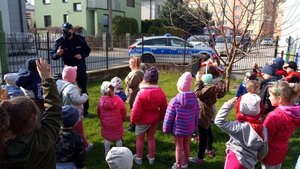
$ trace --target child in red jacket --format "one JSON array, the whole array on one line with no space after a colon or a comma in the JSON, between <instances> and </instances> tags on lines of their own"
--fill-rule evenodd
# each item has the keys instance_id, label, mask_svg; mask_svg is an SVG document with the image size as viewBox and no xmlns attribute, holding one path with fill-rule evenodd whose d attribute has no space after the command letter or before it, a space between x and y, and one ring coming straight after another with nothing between
<instances>
[{"instance_id":1,"label":"child in red jacket","mask_svg":"<svg viewBox=\"0 0 300 169\"><path fill-rule=\"evenodd\" d=\"M300 91L300 84L295 84L292 88L288 83L283 81L277 82L272 82L268 90L270 96L270 100L272 105L277 107L267 115L264 121L264 125L268 131L268 140L269 152L267 156L263 159L262 164L262 169L280 169L285 158L288 150L288 142L291 136L295 130L297 126L300 126L300 106L294 105L294 100L299 97Z\"/></svg>"},{"instance_id":2,"label":"child in red jacket","mask_svg":"<svg viewBox=\"0 0 300 169\"><path fill-rule=\"evenodd\" d=\"M135 99L132 110L130 118L131 122L136 124L135 132L136 138L136 153L133 158L138 165L142 165L142 159L144 143L145 136L147 135L148 149L148 153L147 157L150 165L154 165L155 153L155 140L154 136L155 134L156 128L159 122L163 120L166 111L167 105L167 101L166 96L162 89L158 85L158 70L154 67L150 67L152 68L147 69L144 75L143 80L139 87L140 89Z\"/></svg>"}]
</instances>

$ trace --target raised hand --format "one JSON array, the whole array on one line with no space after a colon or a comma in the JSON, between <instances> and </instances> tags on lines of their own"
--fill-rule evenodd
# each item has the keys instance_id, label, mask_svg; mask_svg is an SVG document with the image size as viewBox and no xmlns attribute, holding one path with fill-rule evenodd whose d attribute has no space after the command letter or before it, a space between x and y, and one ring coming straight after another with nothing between
<instances>
[{"instance_id":1,"label":"raised hand","mask_svg":"<svg viewBox=\"0 0 300 169\"><path fill-rule=\"evenodd\" d=\"M50 78L51 76L51 65L47 63L47 60L45 59L40 58L39 60L36 60L37 69L39 74L42 80L43 79Z\"/></svg>"}]
</instances>

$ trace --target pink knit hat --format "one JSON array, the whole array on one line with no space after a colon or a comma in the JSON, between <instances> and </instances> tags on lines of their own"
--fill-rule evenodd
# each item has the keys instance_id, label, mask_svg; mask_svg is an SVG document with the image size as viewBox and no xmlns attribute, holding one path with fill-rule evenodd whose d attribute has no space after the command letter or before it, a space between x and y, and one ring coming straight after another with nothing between
<instances>
[{"instance_id":1,"label":"pink knit hat","mask_svg":"<svg viewBox=\"0 0 300 169\"><path fill-rule=\"evenodd\" d=\"M70 82L72 83L76 81L77 71L76 73L77 69L77 66L71 67L73 66L65 66L62 73L62 79L65 81Z\"/></svg>"},{"instance_id":2,"label":"pink knit hat","mask_svg":"<svg viewBox=\"0 0 300 169\"><path fill-rule=\"evenodd\" d=\"M180 91L185 92L190 91L190 90L192 86L192 74L190 72L186 72L182 74L180 78L179 78L177 83L177 87Z\"/></svg>"}]
</instances>

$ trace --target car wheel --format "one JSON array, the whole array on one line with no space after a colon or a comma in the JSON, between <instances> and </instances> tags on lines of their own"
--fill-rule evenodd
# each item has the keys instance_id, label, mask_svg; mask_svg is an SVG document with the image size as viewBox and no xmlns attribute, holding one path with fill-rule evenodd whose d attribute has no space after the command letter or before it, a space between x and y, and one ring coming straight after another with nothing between
<instances>
[{"instance_id":1,"label":"car wheel","mask_svg":"<svg viewBox=\"0 0 300 169\"><path fill-rule=\"evenodd\" d=\"M152 55L148 54L146 54L142 56L141 61L141 62L146 63L155 63L155 59Z\"/></svg>"}]
</instances>

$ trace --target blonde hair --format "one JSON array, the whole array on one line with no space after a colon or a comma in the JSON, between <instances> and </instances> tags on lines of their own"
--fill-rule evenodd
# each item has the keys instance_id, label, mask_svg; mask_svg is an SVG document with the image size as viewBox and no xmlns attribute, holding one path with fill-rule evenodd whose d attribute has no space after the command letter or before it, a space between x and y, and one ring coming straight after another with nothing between
<instances>
[{"instance_id":1,"label":"blonde hair","mask_svg":"<svg viewBox=\"0 0 300 169\"><path fill-rule=\"evenodd\" d=\"M130 66L131 64L132 69L140 69L141 65L141 62L139 57L131 57L129 61Z\"/></svg>"},{"instance_id":2,"label":"blonde hair","mask_svg":"<svg viewBox=\"0 0 300 169\"><path fill-rule=\"evenodd\" d=\"M248 92L252 92L256 93L258 90L258 88L259 84L257 80L247 80L246 84L246 88Z\"/></svg>"},{"instance_id":3,"label":"blonde hair","mask_svg":"<svg viewBox=\"0 0 300 169\"><path fill-rule=\"evenodd\" d=\"M110 85L106 90L105 93L105 95L110 96L114 96L114 90L113 87L112 89Z\"/></svg>"},{"instance_id":4,"label":"blonde hair","mask_svg":"<svg viewBox=\"0 0 300 169\"><path fill-rule=\"evenodd\" d=\"M282 81L277 81L279 82L274 82L270 84L268 90L272 95L281 97L283 99L288 102L293 102L299 97L300 93L300 84L296 83L290 84L288 82Z\"/></svg>"}]
</instances>

